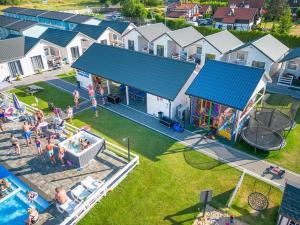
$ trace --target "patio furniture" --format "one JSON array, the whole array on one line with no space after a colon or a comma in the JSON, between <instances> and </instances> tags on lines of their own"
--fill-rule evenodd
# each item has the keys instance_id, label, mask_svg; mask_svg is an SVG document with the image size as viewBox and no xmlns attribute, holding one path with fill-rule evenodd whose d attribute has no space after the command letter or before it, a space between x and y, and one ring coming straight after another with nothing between
<instances>
[{"instance_id":1,"label":"patio furniture","mask_svg":"<svg viewBox=\"0 0 300 225\"><path fill-rule=\"evenodd\" d=\"M137 89L133 88L129 88L129 93L130 97L134 99L135 100L142 100L144 102L146 97L146 93Z\"/></svg>"},{"instance_id":2,"label":"patio furniture","mask_svg":"<svg viewBox=\"0 0 300 225\"><path fill-rule=\"evenodd\" d=\"M74 189L71 189L71 194L72 196L75 200L76 201L80 202L86 199L91 193L92 192L88 191L89 190L82 185L81 184L77 185Z\"/></svg>"},{"instance_id":3,"label":"patio furniture","mask_svg":"<svg viewBox=\"0 0 300 225\"><path fill-rule=\"evenodd\" d=\"M107 101L113 104L119 104L121 102L120 97L119 95L115 94L111 94L107 96Z\"/></svg>"},{"instance_id":4,"label":"patio furniture","mask_svg":"<svg viewBox=\"0 0 300 225\"><path fill-rule=\"evenodd\" d=\"M285 174L285 170L283 170L278 167L271 166L267 168L263 171L262 177L263 176L265 176L267 174L272 174L272 175L281 179L283 178ZM274 177L270 178L273 179L273 178Z\"/></svg>"},{"instance_id":5,"label":"patio furniture","mask_svg":"<svg viewBox=\"0 0 300 225\"><path fill-rule=\"evenodd\" d=\"M26 90L27 93L32 95L44 90L45 89L37 85L29 85Z\"/></svg>"},{"instance_id":6,"label":"patio furniture","mask_svg":"<svg viewBox=\"0 0 300 225\"><path fill-rule=\"evenodd\" d=\"M102 181L98 181L93 178L90 176L87 177L83 180L81 182L82 186L84 186L88 191L93 192L98 188L104 184L106 182Z\"/></svg>"},{"instance_id":7,"label":"patio furniture","mask_svg":"<svg viewBox=\"0 0 300 225\"><path fill-rule=\"evenodd\" d=\"M74 211L80 204L79 204L72 200L67 196L67 201L63 204L56 203L56 207L59 212L62 213L66 212L69 215L71 215Z\"/></svg>"},{"instance_id":8,"label":"patio furniture","mask_svg":"<svg viewBox=\"0 0 300 225\"><path fill-rule=\"evenodd\" d=\"M170 128L174 125L174 121L168 117L164 116L159 120L160 123L168 127L169 128Z\"/></svg>"}]
</instances>

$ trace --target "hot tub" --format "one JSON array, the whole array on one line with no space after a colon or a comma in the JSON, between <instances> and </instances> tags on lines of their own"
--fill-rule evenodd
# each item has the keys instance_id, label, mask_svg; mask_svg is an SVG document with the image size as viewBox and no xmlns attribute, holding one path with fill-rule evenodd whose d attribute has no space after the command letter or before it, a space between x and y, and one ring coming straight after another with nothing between
<instances>
[{"instance_id":1,"label":"hot tub","mask_svg":"<svg viewBox=\"0 0 300 225\"><path fill-rule=\"evenodd\" d=\"M93 159L99 152L104 151L105 147L105 140L91 133L84 130L81 130L81 131L69 138L65 140L58 144L60 148L61 147L65 148L66 152L65 153L66 159L71 161L73 165L77 166L78 167L82 167L89 163L89 161ZM81 150L80 145L80 139L86 140L90 142L92 144L85 149Z\"/></svg>"}]
</instances>

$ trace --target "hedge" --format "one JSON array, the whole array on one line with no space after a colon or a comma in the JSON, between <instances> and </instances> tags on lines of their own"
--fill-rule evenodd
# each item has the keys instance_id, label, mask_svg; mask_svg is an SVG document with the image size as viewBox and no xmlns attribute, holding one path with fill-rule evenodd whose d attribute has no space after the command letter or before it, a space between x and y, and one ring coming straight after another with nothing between
<instances>
[{"instance_id":1,"label":"hedge","mask_svg":"<svg viewBox=\"0 0 300 225\"><path fill-rule=\"evenodd\" d=\"M233 34L243 42L247 42L252 41L261 37L267 34L271 34L280 41L288 47L291 48L295 48L300 47L300 36L286 34L282 34L273 32L267 32L255 30L249 31L243 31L231 30L229 31ZM167 26L172 30L183 28L191 25L185 22L184 19L167 19ZM221 30L215 28L203 26L194 27L196 26L193 27L198 30L202 35L206 36L220 31ZM164 17L156 15L158 16L155 17L157 22L164 22Z\"/></svg>"}]
</instances>

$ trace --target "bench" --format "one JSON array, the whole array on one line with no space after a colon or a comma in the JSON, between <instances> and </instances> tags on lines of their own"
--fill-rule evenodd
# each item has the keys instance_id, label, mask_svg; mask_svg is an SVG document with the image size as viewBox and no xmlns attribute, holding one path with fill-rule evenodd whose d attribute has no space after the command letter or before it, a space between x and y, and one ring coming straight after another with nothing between
<instances>
[{"instance_id":1,"label":"bench","mask_svg":"<svg viewBox=\"0 0 300 225\"><path fill-rule=\"evenodd\" d=\"M168 127L169 128L170 128L174 125L174 121L168 117L164 116L159 120L160 123Z\"/></svg>"}]
</instances>

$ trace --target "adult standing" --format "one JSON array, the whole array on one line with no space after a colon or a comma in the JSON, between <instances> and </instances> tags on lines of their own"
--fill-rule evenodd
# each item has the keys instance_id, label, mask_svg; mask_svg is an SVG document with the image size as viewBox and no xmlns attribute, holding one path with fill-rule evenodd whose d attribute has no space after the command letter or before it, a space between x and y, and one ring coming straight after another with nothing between
<instances>
[{"instance_id":1,"label":"adult standing","mask_svg":"<svg viewBox=\"0 0 300 225\"><path fill-rule=\"evenodd\" d=\"M12 145L15 149L15 153L19 155L21 154L20 151L20 146L19 141L15 136L14 134L11 134L11 140L10 140Z\"/></svg>"},{"instance_id":2,"label":"adult standing","mask_svg":"<svg viewBox=\"0 0 300 225\"><path fill-rule=\"evenodd\" d=\"M32 129L31 125L28 124L30 123L24 122L23 129L23 137L25 138L27 146L29 146L29 143L30 145L32 141L31 136L31 127Z\"/></svg>"},{"instance_id":3,"label":"adult standing","mask_svg":"<svg viewBox=\"0 0 300 225\"><path fill-rule=\"evenodd\" d=\"M73 115L73 108L70 106L68 106L66 110L67 118L70 122L71 123L72 123Z\"/></svg>"},{"instance_id":4,"label":"adult standing","mask_svg":"<svg viewBox=\"0 0 300 225\"><path fill-rule=\"evenodd\" d=\"M74 103L77 109L79 108L79 103L80 95L78 91L78 90L75 89L73 92L73 95Z\"/></svg>"},{"instance_id":5,"label":"adult standing","mask_svg":"<svg viewBox=\"0 0 300 225\"><path fill-rule=\"evenodd\" d=\"M95 114L96 119L98 117L97 104L97 100L94 98L91 99L92 108Z\"/></svg>"}]
</instances>

